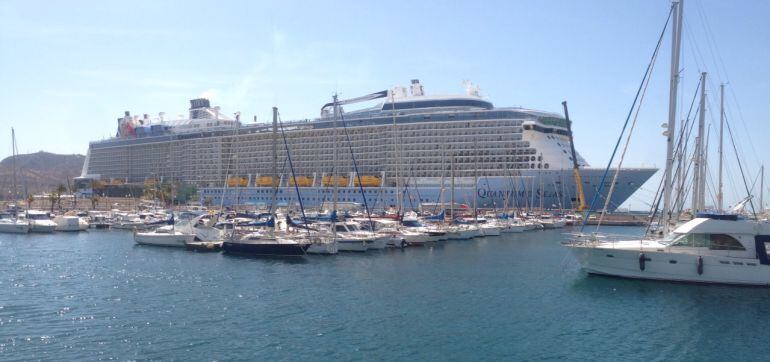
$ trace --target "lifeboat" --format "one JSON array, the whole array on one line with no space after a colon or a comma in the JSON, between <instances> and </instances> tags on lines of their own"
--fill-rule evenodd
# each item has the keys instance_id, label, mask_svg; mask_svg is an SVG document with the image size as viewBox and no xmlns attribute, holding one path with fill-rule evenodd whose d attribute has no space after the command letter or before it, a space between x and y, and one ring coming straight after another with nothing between
<instances>
[{"instance_id":1,"label":"lifeboat","mask_svg":"<svg viewBox=\"0 0 770 362\"><path fill-rule=\"evenodd\" d=\"M124 181L121 179L116 178L111 181L111 185L123 185Z\"/></svg>"},{"instance_id":2,"label":"lifeboat","mask_svg":"<svg viewBox=\"0 0 770 362\"><path fill-rule=\"evenodd\" d=\"M256 182L257 186L278 186L280 179L276 177L274 182L272 176L260 176L257 180Z\"/></svg>"},{"instance_id":3,"label":"lifeboat","mask_svg":"<svg viewBox=\"0 0 770 362\"><path fill-rule=\"evenodd\" d=\"M325 187L333 186L335 182L334 178L331 176L324 176L322 179L322 185ZM344 187L348 185L348 178L343 176L337 176L336 181L337 186L341 186Z\"/></svg>"},{"instance_id":4,"label":"lifeboat","mask_svg":"<svg viewBox=\"0 0 770 362\"><path fill-rule=\"evenodd\" d=\"M359 177L354 177L353 182L354 180L354 186L371 187L379 187L381 183L381 179L379 177L375 176L367 175L362 175L364 176L360 176L360 184L359 181Z\"/></svg>"},{"instance_id":5,"label":"lifeboat","mask_svg":"<svg viewBox=\"0 0 770 362\"><path fill-rule=\"evenodd\" d=\"M312 177L302 176L296 176L296 185L300 187L308 187L312 186L313 182L313 178ZM291 177L289 177L289 186L295 186L295 178Z\"/></svg>"},{"instance_id":6,"label":"lifeboat","mask_svg":"<svg viewBox=\"0 0 770 362\"><path fill-rule=\"evenodd\" d=\"M230 177L227 181L228 188L229 187L243 187L247 186L248 182L246 178L240 177Z\"/></svg>"}]
</instances>

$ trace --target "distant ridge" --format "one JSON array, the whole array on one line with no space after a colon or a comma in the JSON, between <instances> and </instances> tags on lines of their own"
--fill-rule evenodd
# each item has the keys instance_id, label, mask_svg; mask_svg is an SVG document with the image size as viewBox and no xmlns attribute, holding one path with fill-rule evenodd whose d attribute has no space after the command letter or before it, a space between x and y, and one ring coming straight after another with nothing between
<instances>
[{"instance_id":1,"label":"distant ridge","mask_svg":"<svg viewBox=\"0 0 770 362\"><path fill-rule=\"evenodd\" d=\"M73 178L80 175L86 156L77 154L64 155L40 151L36 153L16 155L18 193L23 197L25 189L31 194L52 191L59 183L67 187L68 177L71 183ZM2 193L1 199L9 199L13 185L13 178L12 155L0 161L0 189Z\"/></svg>"}]
</instances>

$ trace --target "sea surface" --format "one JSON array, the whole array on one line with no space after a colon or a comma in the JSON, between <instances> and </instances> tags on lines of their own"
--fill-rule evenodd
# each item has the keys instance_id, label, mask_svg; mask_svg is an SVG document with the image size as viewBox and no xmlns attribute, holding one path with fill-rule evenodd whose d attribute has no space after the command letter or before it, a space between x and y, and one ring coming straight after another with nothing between
<instances>
[{"instance_id":1,"label":"sea surface","mask_svg":"<svg viewBox=\"0 0 770 362\"><path fill-rule=\"evenodd\" d=\"M564 229L441 243L433 247L331 256L311 256L303 260L261 259L134 245L131 232L113 231L18 235L0 234L0 360L263 360L767 360L770 343L770 289L689 285L587 276L560 242L566 238ZM638 234L639 228L610 228L609 232Z\"/></svg>"}]
</instances>

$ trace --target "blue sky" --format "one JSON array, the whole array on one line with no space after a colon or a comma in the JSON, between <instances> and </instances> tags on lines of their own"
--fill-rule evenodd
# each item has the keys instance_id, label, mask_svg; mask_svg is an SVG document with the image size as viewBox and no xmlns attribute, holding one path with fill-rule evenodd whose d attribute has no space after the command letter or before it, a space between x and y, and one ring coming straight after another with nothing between
<instances>
[{"instance_id":1,"label":"blue sky","mask_svg":"<svg viewBox=\"0 0 770 362\"><path fill-rule=\"evenodd\" d=\"M88 142L115 134L116 119L124 112L175 115L187 112L188 100L206 94L227 113L242 112L244 119L268 120L271 106L278 106L284 119L313 118L336 90L343 99L408 83L411 78L420 78L428 93L458 93L465 78L480 85L484 94L498 106L519 106L561 112L561 100L568 100L578 151L594 166L605 166L668 11L670 2L663 0L621 1L392 1L384 2L338 1L329 2L149 1L114 2L94 1L0 1L0 96L2 133L16 128L20 152L86 153ZM753 174L768 160L763 143L768 130L765 106L770 80L767 66L770 62L770 1L686 1L681 97L689 105L701 69L710 72L710 105L718 106L717 84L729 81L727 103L746 168ZM625 166L662 165L665 155L659 124L666 120L668 96L669 38L667 34L626 160ZM741 195L742 182L727 186L728 204ZM630 203L639 209L650 196L643 189ZM0 158L11 154L10 142L0 141ZM739 173L734 164L727 173L737 182ZM644 188L653 191L657 184L648 183Z\"/></svg>"}]
</instances>

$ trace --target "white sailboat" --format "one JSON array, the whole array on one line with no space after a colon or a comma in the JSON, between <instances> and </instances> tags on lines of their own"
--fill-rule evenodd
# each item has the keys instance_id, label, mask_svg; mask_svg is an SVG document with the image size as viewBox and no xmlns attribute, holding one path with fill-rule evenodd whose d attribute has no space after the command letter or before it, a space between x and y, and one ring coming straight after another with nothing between
<instances>
[{"instance_id":1,"label":"white sailboat","mask_svg":"<svg viewBox=\"0 0 770 362\"><path fill-rule=\"evenodd\" d=\"M0 214L0 233L28 233L30 226L27 220L18 219L16 214L5 214ZM17 198L17 197L16 160L17 151L15 137L15 132L12 127L12 156L13 178L13 196L14 202Z\"/></svg>"}]
</instances>

